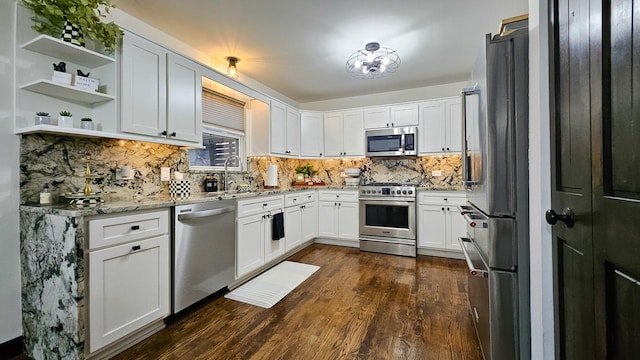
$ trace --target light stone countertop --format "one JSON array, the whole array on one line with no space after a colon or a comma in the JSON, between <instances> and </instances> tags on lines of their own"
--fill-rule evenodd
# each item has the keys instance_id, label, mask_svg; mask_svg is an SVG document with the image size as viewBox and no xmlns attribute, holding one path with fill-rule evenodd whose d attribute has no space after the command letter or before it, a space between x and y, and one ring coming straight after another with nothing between
<instances>
[{"instance_id":1,"label":"light stone countertop","mask_svg":"<svg viewBox=\"0 0 640 360\"><path fill-rule=\"evenodd\" d=\"M180 205L199 203L221 200L236 199L242 199L255 197L272 195L311 190L322 189L342 189L357 190L357 187L337 186L339 187L317 186L307 187L283 189L260 189L255 191L243 192L222 192L202 193L192 194L189 199L179 200L174 201L166 197L149 197L138 199L110 201L94 206L78 207L62 203L51 205L41 205L35 204L21 205L19 210L33 213L50 214L72 217L77 217L133 211L168 207Z\"/></svg>"}]
</instances>

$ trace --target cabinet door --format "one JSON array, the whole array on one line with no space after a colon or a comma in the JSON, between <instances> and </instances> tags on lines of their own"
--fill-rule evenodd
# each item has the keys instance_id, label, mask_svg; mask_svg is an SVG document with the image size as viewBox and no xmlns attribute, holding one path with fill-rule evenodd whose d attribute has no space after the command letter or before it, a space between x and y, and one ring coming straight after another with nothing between
<instances>
[{"instance_id":1,"label":"cabinet door","mask_svg":"<svg viewBox=\"0 0 640 360\"><path fill-rule=\"evenodd\" d=\"M388 105L383 107L370 108L364 110L364 123L365 129L369 129L382 128L390 127L390 109Z\"/></svg>"},{"instance_id":2,"label":"cabinet door","mask_svg":"<svg viewBox=\"0 0 640 360\"><path fill-rule=\"evenodd\" d=\"M319 202L318 215L318 237L337 238L338 236L338 229L337 206L337 202L326 202L322 201L324 202Z\"/></svg>"},{"instance_id":3,"label":"cabinet door","mask_svg":"<svg viewBox=\"0 0 640 360\"><path fill-rule=\"evenodd\" d=\"M390 111L390 121L392 127L396 127L415 126L419 124L419 107L417 103L412 104L408 104L398 105L391 106Z\"/></svg>"},{"instance_id":4,"label":"cabinet door","mask_svg":"<svg viewBox=\"0 0 640 360\"><path fill-rule=\"evenodd\" d=\"M340 239L355 240L359 239L359 203L347 203L341 202L338 207L339 211L339 232L338 236Z\"/></svg>"},{"instance_id":5,"label":"cabinet door","mask_svg":"<svg viewBox=\"0 0 640 360\"><path fill-rule=\"evenodd\" d=\"M446 151L455 152L461 152L461 99L457 97L449 99L445 100L446 108Z\"/></svg>"},{"instance_id":6,"label":"cabinet door","mask_svg":"<svg viewBox=\"0 0 640 360\"><path fill-rule=\"evenodd\" d=\"M286 243L285 250L287 252L301 244L302 240L302 229L303 225L302 214L302 208L299 204L295 206L292 206L285 209L285 237Z\"/></svg>"},{"instance_id":7,"label":"cabinet door","mask_svg":"<svg viewBox=\"0 0 640 360\"><path fill-rule=\"evenodd\" d=\"M162 132L167 130L166 100L167 96L166 75L166 50L161 47L130 33L126 33L123 39L121 82L122 93L121 100L121 131L126 132L154 136L161 136Z\"/></svg>"},{"instance_id":8,"label":"cabinet door","mask_svg":"<svg viewBox=\"0 0 640 360\"><path fill-rule=\"evenodd\" d=\"M343 150L343 120L341 111L334 113L328 113L324 115L324 146L325 156L342 156Z\"/></svg>"},{"instance_id":9,"label":"cabinet door","mask_svg":"<svg viewBox=\"0 0 640 360\"><path fill-rule=\"evenodd\" d=\"M270 137L271 141L270 145L271 153L281 154L286 155L286 130L285 132L286 124L286 115L287 109L285 105L275 101L271 101L270 114Z\"/></svg>"},{"instance_id":10,"label":"cabinet door","mask_svg":"<svg viewBox=\"0 0 640 360\"><path fill-rule=\"evenodd\" d=\"M168 62L168 78L167 82L168 94L168 98L167 133L169 138L197 143L202 143L202 77L199 65L192 61L181 56L169 53L167 58Z\"/></svg>"},{"instance_id":11,"label":"cabinet door","mask_svg":"<svg viewBox=\"0 0 640 360\"><path fill-rule=\"evenodd\" d=\"M236 252L237 261L236 262L236 279L256 269L265 263L264 252L264 236L265 222L262 214L244 217L237 219Z\"/></svg>"},{"instance_id":12,"label":"cabinet door","mask_svg":"<svg viewBox=\"0 0 640 360\"><path fill-rule=\"evenodd\" d=\"M285 237L278 240L273 240L272 237L273 215L267 215L266 219L264 222L265 226L264 230L265 258L265 263L270 261L284 254L286 245L286 238L287 234L285 230Z\"/></svg>"},{"instance_id":13,"label":"cabinet door","mask_svg":"<svg viewBox=\"0 0 640 360\"><path fill-rule=\"evenodd\" d=\"M89 328L90 346L89 351L93 352L147 325L168 315L170 310L169 239L168 234L148 239L110 247L95 251L89 252Z\"/></svg>"},{"instance_id":14,"label":"cabinet door","mask_svg":"<svg viewBox=\"0 0 640 360\"><path fill-rule=\"evenodd\" d=\"M462 251L457 238L466 237L466 222L464 218L457 207L447 207L447 222L446 226L447 226L446 248L452 250Z\"/></svg>"},{"instance_id":15,"label":"cabinet door","mask_svg":"<svg viewBox=\"0 0 640 360\"><path fill-rule=\"evenodd\" d=\"M445 152L446 145L445 122L445 102L442 100L433 100L431 101L423 102L419 104L420 110L420 128L418 150L420 154L442 153Z\"/></svg>"},{"instance_id":16,"label":"cabinet door","mask_svg":"<svg viewBox=\"0 0 640 360\"><path fill-rule=\"evenodd\" d=\"M418 205L418 234L417 245L421 248L427 247L428 248L445 249L446 245L445 241L446 237L446 210L444 206L434 205Z\"/></svg>"},{"instance_id":17,"label":"cabinet door","mask_svg":"<svg viewBox=\"0 0 640 360\"><path fill-rule=\"evenodd\" d=\"M342 138L344 155L349 156L359 156L363 157L365 153L364 138L365 138L364 129L364 112L361 110L355 110L353 111L345 111L343 114L343 127Z\"/></svg>"},{"instance_id":18,"label":"cabinet door","mask_svg":"<svg viewBox=\"0 0 640 360\"><path fill-rule=\"evenodd\" d=\"M324 145L324 135L323 137L324 130L323 117L322 113L301 112L300 121L301 136L300 143L300 155L303 157L322 157Z\"/></svg>"},{"instance_id":19,"label":"cabinet door","mask_svg":"<svg viewBox=\"0 0 640 360\"><path fill-rule=\"evenodd\" d=\"M297 156L300 154L300 117L299 112L291 108L287 108L286 117L286 146L288 155Z\"/></svg>"},{"instance_id":20,"label":"cabinet door","mask_svg":"<svg viewBox=\"0 0 640 360\"><path fill-rule=\"evenodd\" d=\"M315 203L308 203L303 205L301 221L302 238L302 242L306 242L311 240L317 236L318 230L318 208Z\"/></svg>"}]
</instances>

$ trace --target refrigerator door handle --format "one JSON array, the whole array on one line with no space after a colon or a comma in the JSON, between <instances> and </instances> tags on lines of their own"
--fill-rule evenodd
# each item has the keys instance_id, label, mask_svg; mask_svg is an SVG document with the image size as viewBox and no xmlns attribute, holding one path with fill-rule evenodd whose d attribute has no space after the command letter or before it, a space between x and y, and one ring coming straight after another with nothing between
<instances>
[{"instance_id":1,"label":"refrigerator door handle","mask_svg":"<svg viewBox=\"0 0 640 360\"><path fill-rule=\"evenodd\" d=\"M466 96L472 95L479 94L479 89L475 88L468 88L462 89L461 94L461 138L462 142L461 146L462 160L462 170L463 184L467 186L475 185L471 178L470 165L470 158L468 154L467 133L467 115Z\"/></svg>"},{"instance_id":2,"label":"refrigerator door handle","mask_svg":"<svg viewBox=\"0 0 640 360\"><path fill-rule=\"evenodd\" d=\"M473 240L468 238L460 237L458 240L462 249L464 257L466 261L470 274L474 276L484 277L488 277L489 274L488 269L484 268L484 264L481 264L476 260L474 265L474 262L471 258L464 243L470 243L473 247Z\"/></svg>"}]
</instances>

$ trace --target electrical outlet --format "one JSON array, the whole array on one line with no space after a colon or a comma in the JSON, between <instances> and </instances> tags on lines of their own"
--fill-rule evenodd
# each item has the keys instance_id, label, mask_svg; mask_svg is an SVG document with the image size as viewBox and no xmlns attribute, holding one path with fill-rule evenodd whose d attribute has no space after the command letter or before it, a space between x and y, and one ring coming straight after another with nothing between
<instances>
[{"instance_id":1,"label":"electrical outlet","mask_svg":"<svg viewBox=\"0 0 640 360\"><path fill-rule=\"evenodd\" d=\"M170 168L168 167L161 167L161 181L170 181Z\"/></svg>"},{"instance_id":2,"label":"electrical outlet","mask_svg":"<svg viewBox=\"0 0 640 360\"><path fill-rule=\"evenodd\" d=\"M442 171L440 170L433 170L432 172L432 176L435 177L443 176L442 175Z\"/></svg>"}]
</instances>

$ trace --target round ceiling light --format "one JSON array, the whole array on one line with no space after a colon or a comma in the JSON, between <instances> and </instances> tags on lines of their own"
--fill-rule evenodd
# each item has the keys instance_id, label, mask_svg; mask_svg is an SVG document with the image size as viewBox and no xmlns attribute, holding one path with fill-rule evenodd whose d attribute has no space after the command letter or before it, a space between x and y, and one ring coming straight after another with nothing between
<instances>
[{"instance_id":1,"label":"round ceiling light","mask_svg":"<svg viewBox=\"0 0 640 360\"><path fill-rule=\"evenodd\" d=\"M376 42L371 42L366 44L364 49L359 50L352 54L347 61L345 67L348 73L356 77L372 79L384 76L388 73L392 73L396 71L401 63L400 58L396 51L392 49L384 47L380 47L380 44Z\"/></svg>"}]
</instances>

